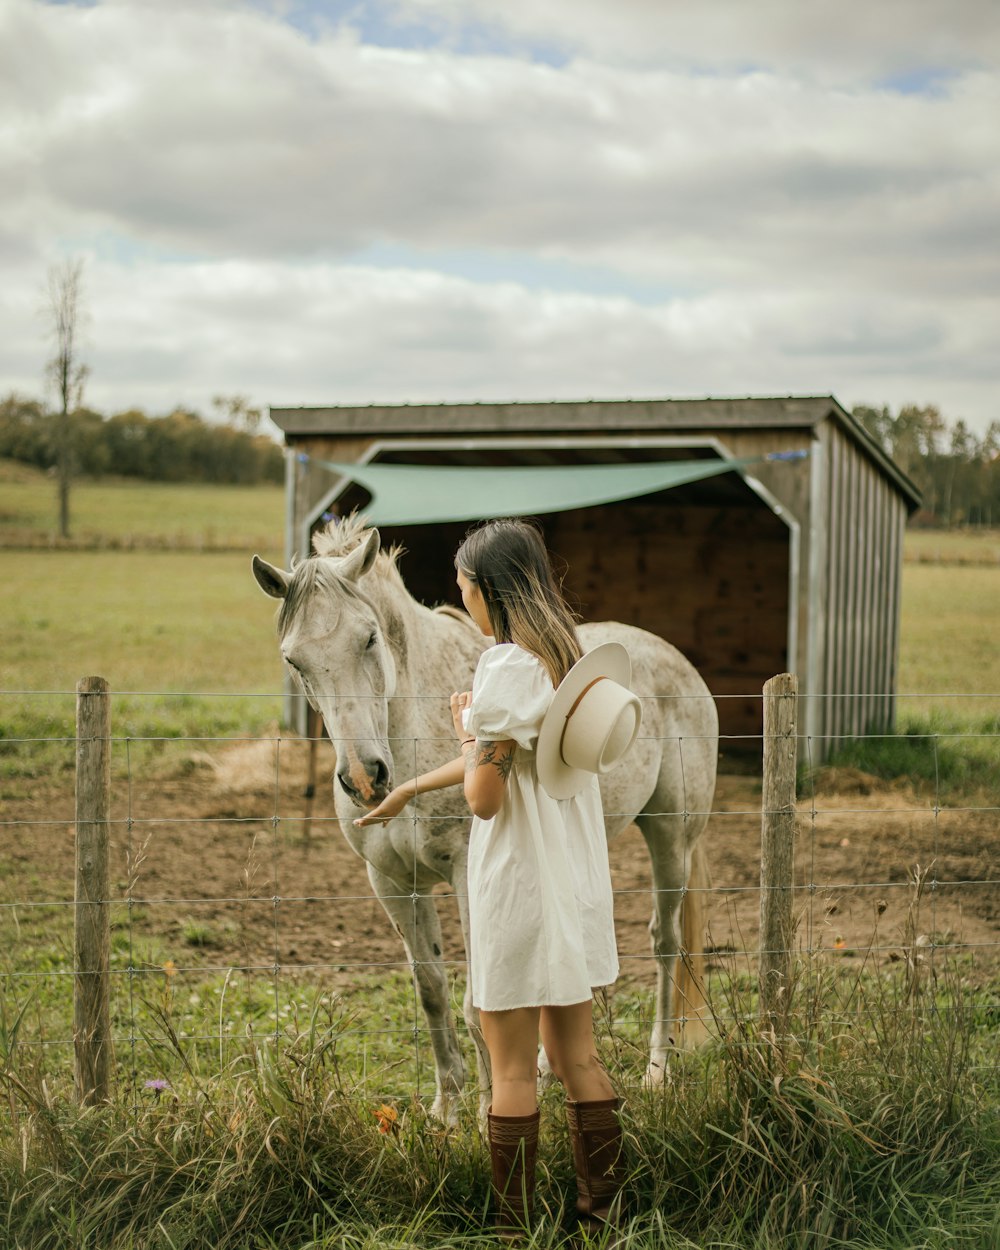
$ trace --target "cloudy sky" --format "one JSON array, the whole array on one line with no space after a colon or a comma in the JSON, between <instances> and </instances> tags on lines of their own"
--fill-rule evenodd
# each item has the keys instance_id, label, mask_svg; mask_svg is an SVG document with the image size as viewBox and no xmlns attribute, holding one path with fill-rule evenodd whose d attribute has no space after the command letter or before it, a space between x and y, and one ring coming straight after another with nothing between
<instances>
[{"instance_id":1,"label":"cloudy sky","mask_svg":"<svg viewBox=\"0 0 1000 1250\"><path fill-rule=\"evenodd\" d=\"M64 256L85 258L87 401L105 412L136 405L159 414L182 402L207 412L211 395L242 393L258 404L834 393L845 405L933 403L981 431L1000 411L1000 4L992 0L171 0L0 0L0 390L40 395L48 345L42 310L47 269Z\"/></svg>"}]
</instances>

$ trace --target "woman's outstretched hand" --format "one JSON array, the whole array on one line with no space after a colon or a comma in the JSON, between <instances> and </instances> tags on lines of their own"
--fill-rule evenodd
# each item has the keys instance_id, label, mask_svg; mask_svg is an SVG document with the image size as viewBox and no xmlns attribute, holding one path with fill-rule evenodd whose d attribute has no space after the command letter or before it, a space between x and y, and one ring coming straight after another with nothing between
<instances>
[{"instance_id":1,"label":"woman's outstretched hand","mask_svg":"<svg viewBox=\"0 0 1000 1250\"><path fill-rule=\"evenodd\" d=\"M377 823L385 825L402 811L413 796L406 783L393 789L379 805L364 814L353 822L356 827L365 827Z\"/></svg>"}]
</instances>

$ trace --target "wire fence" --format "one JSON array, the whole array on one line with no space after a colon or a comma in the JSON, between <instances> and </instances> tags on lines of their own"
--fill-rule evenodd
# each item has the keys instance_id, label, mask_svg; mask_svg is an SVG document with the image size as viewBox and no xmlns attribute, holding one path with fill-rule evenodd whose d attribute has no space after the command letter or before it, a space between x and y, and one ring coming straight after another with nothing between
<instances>
[{"instance_id":1,"label":"wire fence","mask_svg":"<svg viewBox=\"0 0 1000 1250\"><path fill-rule=\"evenodd\" d=\"M382 834L396 849L395 885L382 878L380 907L360 859L343 839L333 800L334 744L321 743L322 787L308 799L310 741L274 729L247 735L120 734L105 732L110 807L102 821L79 815L81 742L79 733L3 737L4 808L0 826L4 960L0 967L0 1047L38 1048L66 1072L84 1027L73 1011L74 990L98 974L80 966L79 924L87 909L105 909L107 925L108 1036L119 1080L156 1087L177 1062L202 1076L221 1071L248 1044L292 1045L298 1035L336 1037L337 1062L406 1094L433 1089L454 1021L466 1069L473 1051L461 1017L467 966L453 881L431 845L458 836L460 804L441 810L437 796L418 797ZM730 1028L744 1012L762 1010L755 989L761 962L774 953L760 938L768 892L789 898L793 920L789 982L823 984L822 1009L839 1028L863 1011L866 977L905 997L916 982L954 973L960 993L940 993L936 1009L1000 1018L1000 695L937 696L953 719L914 733L880 733L833 743L794 731L794 872L784 884L761 879L763 734L721 739L720 778L708 810L682 788L669 810L645 813L652 838L659 817L682 832L708 816L702 837L711 883L684 889L704 905L703 942L685 955L704 970L713 1028ZM646 932L656 884L640 830L629 824L611 848L621 978L601 1002L603 1027L615 1045L642 1055L656 1014L652 992L658 964ZM107 887L99 896L79 894L81 828L103 823L109 847ZM415 775L438 744L410 739L391 743L399 777ZM680 760L696 746L691 738L661 740ZM681 1006L670 1030L679 1037L690 1020ZM609 828L626 822L630 813L608 812ZM964 722L954 715L957 699L966 699Z\"/></svg>"}]
</instances>

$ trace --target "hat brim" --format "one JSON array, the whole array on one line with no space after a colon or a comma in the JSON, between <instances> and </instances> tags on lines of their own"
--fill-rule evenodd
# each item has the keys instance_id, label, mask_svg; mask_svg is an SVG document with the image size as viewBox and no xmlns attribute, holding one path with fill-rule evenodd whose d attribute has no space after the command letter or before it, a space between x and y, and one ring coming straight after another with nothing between
<instances>
[{"instance_id":1,"label":"hat brim","mask_svg":"<svg viewBox=\"0 0 1000 1250\"><path fill-rule=\"evenodd\" d=\"M536 765L539 782L550 796L557 799L570 798L578 792L597 774L565 764L560 749L565 721L575 702L590 683L603 676L625 687L631 688L631 661L627 650L618 642L603 643L585 654L572 668L557 688L541 725L536 747Z\"/></svg>"}]
</instances>

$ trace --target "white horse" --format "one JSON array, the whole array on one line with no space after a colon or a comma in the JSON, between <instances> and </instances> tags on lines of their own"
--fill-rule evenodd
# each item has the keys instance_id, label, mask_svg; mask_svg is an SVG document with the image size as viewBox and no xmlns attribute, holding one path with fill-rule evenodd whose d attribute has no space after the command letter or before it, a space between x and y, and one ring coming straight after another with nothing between
<instances>
[{"instance_id":1,"label":"white horse","mask_svg":"<svg viewBox=\"0 0 1000 1250\"><path fill-rule=\"evenodd\" d=\"M467 853L470 815L460 787L423 794L389 825L358 829L352 822L402 780L429 770L456 756L448 695L469 688L485 640L464 614L447 607L428 609L410 596L396 567L397 552L380 552L379 534L354 515L314 536L315 554L286 572L254 556L253 575L267 595L283 600L277 619L281 653L325 725L336 752L335 805L345 839L367 863L370 883L406 948L430 1031L436 1071L434 1114L446 1120L464 1084L464 1064L450 1008L439 919L431 888L440 881L453 887L468 950ZM600 780L609 841L634 821L642 832L651 857L654 904L650 932L658 969L648 1076L661 1082L675 1038L691 1045L705 1036L698 956L704 942L700 890L707 883L699 840L711 808L716 776L718 724L713 698L694 668L673 646L648 632L614 622L582 625L579 636L586 650L606 641L619 640L632 656L634 689L643 699L643 729L624 762ZM489 1100L489 1062L468 989L463 1012L477 1050L481 1109Z\"/></svg>"}]
</instances>

